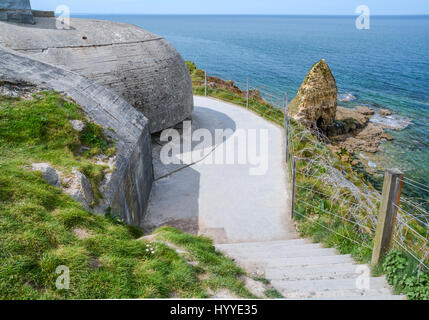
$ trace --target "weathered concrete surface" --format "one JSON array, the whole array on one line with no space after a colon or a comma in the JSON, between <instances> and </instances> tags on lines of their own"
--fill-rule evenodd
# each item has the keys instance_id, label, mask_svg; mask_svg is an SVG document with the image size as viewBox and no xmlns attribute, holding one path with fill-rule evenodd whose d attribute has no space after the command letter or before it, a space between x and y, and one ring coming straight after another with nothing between
<instances>
[{"instance_id":1,"label":"weathered concrete surface","mask_svg":"<svg viewBox=\"0 0 429 320\"><path fill-rule=\"evenodd\" d=\"M86 78L67 70L31 58L25 55L0 46L0 80L30 83L61 92L69 96L80 105L89 117L104 128L107 134L116 141L117 153L115 165L117 169L103 190L104 198L99 207L95 209L95 213L104 214L107 208L111 207L113 212L120 212L122 217L127 223L137 225L141 224L151 189L153 179L152 160L150 146L150 135L148 127L148 121L144 116L118 95Z\"/></svg>"},{"instance_id":2,"label":"weathered concrete surface","mask_svg":"<svg viewBox=\"0 0 429 320\"><path fill-rule=\"evenodd\" d=\"M156 132L175 125L191 115L193 108L192 85L189 73L181 56L165 39L133 25L103 21L80 19L71 19L71 30L61 30L56 28L56 20L52 18L35 18L36 24L32 26L0 22L0 44L45 62L65 68L86 77L118 94L146 116L149 120L151 133Z\"/></svg>"},{"instance_id":3,"label":"weathered concrete surface","mask_svg":"<svg viewBox=\"0 0 429 320\"><path fill-rule=\"evenodd\" d=\"M210 98L195 97L194 128L205 128L212 132L216 129L230 128L232 132L223 143L210 145L215 148L209 153L215 156L226 148L227 142L237 138L240 131L250 129L267 129L269 138L268 149L261 154L268 158L268 169L265 175L250 175L248 170L255 166L248 164L208 164L201 162L188 166L184 165L180 168L157 168L161 163L155 161L155 172L159 172L158 178L164 176L155 182L143 228L150 230L165 224L172 225L191 232L202 234L212 237L217 243L264 241L295 238L296 234L289 218L289 194L284 159L283 129L242 108ZM200 148L194 145L194 149Z\"/></svg>"},{"instance_id":4,"label":"weathered concrete surface","mask_svg":"<svg viewBox=\"0 0 429 320\"><path fill-rule=\"evenodd\" d=\"M34 24L34 18L31 9L30 0L1 0L0 5L0 20L21 23Z\"/></svg>"}]
</instances>

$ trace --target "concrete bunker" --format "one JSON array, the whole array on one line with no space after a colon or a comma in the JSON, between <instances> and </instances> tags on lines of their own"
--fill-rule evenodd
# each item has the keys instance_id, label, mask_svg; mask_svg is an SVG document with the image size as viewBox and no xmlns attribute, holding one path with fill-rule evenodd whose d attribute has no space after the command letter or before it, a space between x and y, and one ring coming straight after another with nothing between
<instances>
[{"instance_id":1,"label":"concrete bunker","mask_svg":"<svg viewBox=\"0 0 429 320\"><path fill-rule=\"evenodd\" d=\"M90 118L106 129L114 129L117 141L117 169L105 194L106 201L104 206L97 209L95 213L104 214L107 207L120 214L127 223L140 226L146 211L154 177L151 150L151 134L173 126L190 117L193 110L193 99L192 84L187 67L179 53L164 39L136 26L106 21L79 19L71 19L70 28L58 29L53 13L32 12L28 1L16 1L28 4L25 10L32 15L33 21L23 20L0 19L0 41L0 79L34 84L65 93L81 105Z\"/></svg>"}]
</instances>

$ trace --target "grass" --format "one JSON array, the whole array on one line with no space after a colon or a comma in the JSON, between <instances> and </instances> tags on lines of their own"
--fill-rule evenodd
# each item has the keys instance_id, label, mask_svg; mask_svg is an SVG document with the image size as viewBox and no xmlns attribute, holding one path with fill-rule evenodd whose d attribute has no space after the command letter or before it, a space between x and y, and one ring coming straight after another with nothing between
<instances>
[{"instance_id":1,"label":"grass","mask_svg":"<svg viewBox=\"0 0 429 320\"><path fill-rule=\"evenodd\" d=\"M94 163L91 158L96 155L103 153L112 155L115 151L114 145L105 135L101 127L93 123L88 122L77 105L63 99L58 94L47 92L43 92L34 95L32 100L13 99L4 97L0 97L0 163L4 170L18 170L37 162L48 162L65 176L70 175L74 167L85 174L93 186L95 198L94 206L102 195L98 191L98 185L104 177L105 167ZM69 120L81 120L86 124L85 129L80 133L74 130ZM82 147L86 147L85 151L80 151Z\"/></svg>"},{"instance_id":2,"label":"grass","mask_svg":"<svg viewBox=\"0 0 429 320\"><path fill-rule=\"evenodd\" d=\"M264 292L264 295L269 299L282 299L285 297L275 289L269 289Z\"/></svg>"},{"instance_id":3,"label":"grass","mask_svg":"<svg viewBox=\"0 0 429 320\"><path fill-rule=\"evenodd\" d=\"M0 97L0 299L93 299L116 298L208 298L208 287L214 292L219 288L225 288L239 296L252 297L238 277L243 272L231 261L217 253L209 239L184 234L172 229L165 228L159 231L162 236L185 247L199 263L194 267L174 250L162 242L150 243L144 240L136 240L143 235L140 229L125 225L112 214L102 217L86 212L82 206L60 190L47 184L39 173L25 168L34 162L47 162L65 174L69 174L74 166L86 174L96 188L106 169L93 163L93 156L102 153L113 153L114 146L99 126L88 122L79 106L72 102L64 100L59 94L52 92L41 92L26 100ZM70 269L70 289L57 289L56 282L59 275L55 272L60 265ZM73 130L69 121L77 119L87 123L86 130L80 133ZM200 273L208 273L209 277L199 280ZM89 149L84 152L78 152L82 144ZM79 235L78 230L84 231L85 236Z\"/></svg>"},{"instance_id":4,"label":"grass","mask_svg":"<svg viewBox=\"0 0 429 320\"><path fill-rule=\"evenodd\" d=\"M256 298L245 287L243 282L238 278L244 275L242 269L236 266L233 261L227 258L215 250L211 239L200 237L196 237L179 231L169 227L165 227L154 232L159 234L161 239L171 242L187 251L190 255L190 259L198 262L196 269L199 274L208 275L207 279L202 281L203 285L208 289L215 291L221 289L226 289L240 297L251 298Z\"/></svg>"}]
</instances>

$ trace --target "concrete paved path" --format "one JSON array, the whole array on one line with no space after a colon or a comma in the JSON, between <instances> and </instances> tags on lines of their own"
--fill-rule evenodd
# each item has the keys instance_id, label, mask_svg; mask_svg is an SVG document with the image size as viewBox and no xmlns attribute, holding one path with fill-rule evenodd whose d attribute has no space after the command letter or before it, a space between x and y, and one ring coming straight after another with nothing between
<instances>
[{"instance_id":1,"label":"concrete paved path","mask_svg":"<svg viewBox=\"0 0 429 320\"><path fill-rule=\"evenodd\" d=\"M189 166L185 162L178 165L164 165L159 158L162 142L154 145L155 175L157 180L154 184L147 214L143 227L149 230L165 224L172 225L187 231L209 236L217 243L233 243L293 239L297 237L289 217L290 203L284 159L284 134L281 128L238 106L210 98L194 97L195 109L192 119L192 129L206 128L214 137L216 129L229 129L231 134L220 143L212 142L206 154L210 153L205 159ZM240 147L238 140L244 134L251 138L252 130L266 147L255 153L262 159L266 159L266 165L253 160L239 165L237 155L234 164L207 164L208 159L226 159L221 155L233 151L236 155ZM254 175L253 169L259 168L263 175ZM193 150L203 150L200 145L192 144ZM252 142L244 145L251 150ZM264 133L269 138L263 142ZM255 140L256 144L259 150L259 140ZM231 147L232 141L236 144Z\"/></svg>"},{"instance_id":2,"label":"concrete paved path","mask_svg":"<svg viewBox=\"0 0 429 320\"><path fill-rule=\"evenodd\" d=\"M190 149L200 156L174 164L164 164L160 156L162 150L168 143L158 137L153 140L154 169L156 181L153 188L144 227L147 231L163 225L171 225L186 231L211 237L215 242L217 249L233 259L251 276L266 278L287 299L328 299L377 300L404 299L404 297L393 295L392 290L383 277L371 278L369 266L356 264L349 255L341 255L334 249L325 248L306 239L299 239L290 219L288 178L285 167L284 136L281 128L240 107L209 98L195 97L195 110L192 117L192 130L207 129L207 134L215 136L216 129L228 129L230 133L223 139L202 145L195 141L190 144ZM232 151L236 153L240 145L231 143L235 139L256 129L261 138L265 129L269 140L255 140L268 148L260 148L260 156L267 159L266 171L261 175L251 175L251 170L259 162L253 161L242 164L208 164L206 160ZM169 145L179 147L187 128L179 126L177 135ZM181 157L184 150L173 152L174 156Z\"/></svg>"}]
</instances>

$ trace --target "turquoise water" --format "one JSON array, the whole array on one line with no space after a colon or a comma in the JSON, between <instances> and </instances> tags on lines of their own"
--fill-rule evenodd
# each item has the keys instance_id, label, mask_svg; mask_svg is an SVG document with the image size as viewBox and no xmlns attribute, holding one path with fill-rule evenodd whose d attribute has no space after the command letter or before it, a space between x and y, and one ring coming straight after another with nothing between
<instances>
[{"instance_id":1,"label":"turquoise water","mask_svg":"<svg viewBox=\"0 0 429 320\"><path fill-rule=\"evenodd\" d=\"M225 78L244 83L248 76L253 83L263 84L276 94L286 91L290 98L294 96L310 67L323 57L331 67L341 94L351 93L356 99L342 105L368 105L376 108L385 107L397 114L391 123L410 120L411 124L405 130L389 132L396 138L393 142L384 144L383 158L387 160L381 166L395 166L405 171L407 176L429 185L429 16L413 17L371 17L371 30L356 30L354 17L280 16L135 16L92 15L91 17L135 24L164 37L174 45L185 59L195 61L199 68L208 70Z\"/></svg>"}]
</instances>

